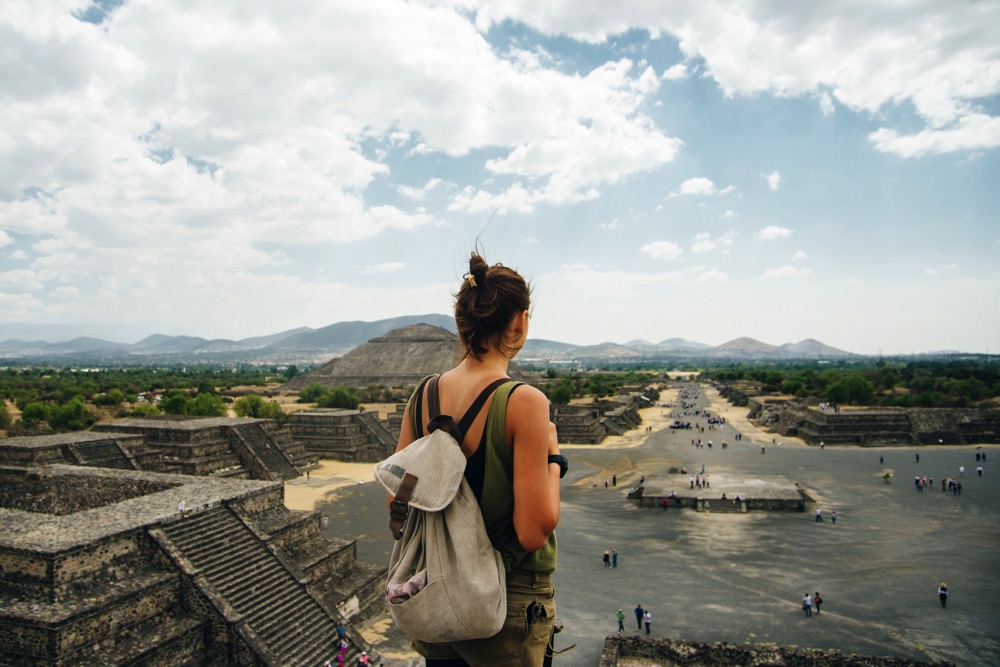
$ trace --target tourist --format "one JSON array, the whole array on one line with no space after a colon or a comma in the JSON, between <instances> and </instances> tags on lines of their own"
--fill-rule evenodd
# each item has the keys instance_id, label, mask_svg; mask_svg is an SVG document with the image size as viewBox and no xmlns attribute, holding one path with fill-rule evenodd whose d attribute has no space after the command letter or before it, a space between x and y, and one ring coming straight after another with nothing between
<instances>
[{"instance_id":1,"label":"tourist","mask_svg":"<svg viewBox=\"0 0 1000 667\"><path fill-rule=\"evenodd\" d=\"M966 470L964 465L961 465L959 469L960 475L960 477L964 477L965 470Z\"/></svg>"},{"instance_id":2,"label":"tourist","mask_svg":"<svg viewBox=\"0 0 1000 667\"><path fill-rule=\"evenodd\" d=\"M813 598L813 605L815 606L815 610L816 616L820 614L821 605L823 601L818 591L815 591Z\"/></svg>"},{"instance_id":3,"label":"tourist","mask_svg":"<svg viewBox=\"0 0 1000 667\"><path fill-rule=\"evenodd\" d=\"M357 663L358 667L366 667L370 664L370 660L367 651L362 651L361 655L358 658Z\"/></svg>"},{"instance_id":4,"label":"tourist","mask_svg":"<svg viewBox=\"0 0 1000 667\"><path fill-rule=\"evenodd\" d=\"M610 553L607 549L603 553L603 563L606 568L611 568L610 557Z\"/></svg>"},{"instance_id":5,"label":"tourist","mask_svg":"<svg viewBox=\"0 0 1000 667\"><path fill-rule=\"evenodd\" d=\"M836 524L837 516L837 515L836 511L832 511L831 514L831 524L834 525Z\"/></svg>"},{"instance_id":6,"label":"tourist","mask_svg":"<svg viewBox=\"0 0 1000 667\"><path fill-rule=\"evenodd\" d=\"M616 474L613 474L612 479L612 486L616 487L617 485L617 478Z\"/></svg>"},{"instance_id":7,"label":"tourist","mask_svg":"<svg viewBox=\"0 0 1000 667\"><path fill-rule=\"evenodd\" d=\"M976 468L978 476L982 477L983 475L983 469L982 465L980 465Z\"/></svg>"},{"instance_id":8,"label":"tourist","mask_svg":"<svg viewBox=\"0 0 1000 667\"><path fill-rule=\"evenodd\" d=\"M645 611L641 605L642 604L638 604L634 610L634 614L636 618L637 622L638 630L642 631L642 622L644 617Z\"/></svg>"},{"instance_id":9,"label":"tourist","mask_svg":"<svg viewBox=\"0 0 1000 667\"><path fill-rule=\"evenodd\" d=\"M815 522L822 522L822 510L821 508L817 508L815 514Z\"/></svg>"},{"instance_id":10,"label":"tourist","mask_svg":"<svg viewBox=\"0 0 1000 667\"><path fill-rule=\"evenodd\" d=\"M919 453L915 453L915 462L918 463L920 462L920 457Z\"/></svg>"},{"instance_id":11,"label":"tourist","mask_svg":"<svg viewBox=\"0 0 1000 667\"><path fill-rule=\"evenodd\" d=\"M939 587L937 591L941 607L943 608L946 607L947 600L949 593L946 584L942 582Z\"/></svg>"},{"instance_id":12,"label":"tourist","mask_svg":"<svg viewBox=\"0 0 1000 667\"><path fill-rule=\"evenodd\" d=\"M612 569L616 569L618 565L618 554L616 550L612 550Z\"/></svg>"},{"instance_id":13,"label":"tourist","mask_svg":"<svg viewBox=\"0 0 1000 667\"><path fill-rule=\"evenodd\" d=\"M622 608L620 608L617 613L618 627L618 632L621 633L624 631L624 623L625 615Z\"/></svg>"},{"instance_id":14,"label":"tourist","mask_svg":"<svg viewBox=\"0 0 1000 667\"><path fill-rule=\"evenodd\" d=\"M652 615L651 617L651 612L647 609L644 614L643 619L645 626L645 634L648 635L650 634Z\"/></svg>"},{"instance_id":15,"label":"tourist","mask_svg":"<svg viewBox=\"0 0 1000 667\"><path fill-rule=\"evenodd\" d=\"M497 428L485 430L487 410L465 432L460 444L469 461L464 475L480 505L486 527L506 524L514 529L501 545L503 553L516 556L514 568L506 573L507 611L504 627L493 637L455 642L430 643L411 638L412 649L431 661L464 661L473 665L489 664L493 655L519 655L519 660L507 664L541 665L552 640L557 612L551 577L557 560L555 529L560 515L560 480L568 464L560 452L555 426L549 420L549 401L541 391L528 384L505 385L495 391L485 407L504 415ZM484 389L496 381L507 379L509 366L528 338L531 289L519 273L500 264L490 265L476 252L470 255L469 270L455 296L455 321L462 353L458 364L438 377L440 415L463 415ZM415 390L404 412L397 452L417 440L418 426L428 424L427 381ZM524 609L535 610L529 621L531 630L524 628ZM486 486L492 490L488 496L482 492ZM417 404L423 409L415 415Z\"/></svg>"},{"instance_id":16,"label":"tourist","mask_svg":"<svg viewBox=\"0 0 1000 667\"><path fill-rule=\"evenodd\" d=\"M802 607L806 617L812 617L812 596L808 593L806 593L802 601Z\"/></svg>"}]
</instances>

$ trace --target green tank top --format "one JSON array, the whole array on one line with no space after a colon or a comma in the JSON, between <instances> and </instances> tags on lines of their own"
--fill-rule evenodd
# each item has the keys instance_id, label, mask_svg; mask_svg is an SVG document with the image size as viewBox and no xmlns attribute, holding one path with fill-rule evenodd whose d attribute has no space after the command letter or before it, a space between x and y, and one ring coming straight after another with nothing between
<instances>
[{"instance_id":1,"label":"green tank top","mask_svg":"<svg viewBox=\"0 0 1000 667\"><path fill-rule=\"evenodd\" d=\"M514 498L513 493L513 457L506 436L506 407L511 392L520 382L510 381L500 386L495 392L491 402L484 431L485 439L485 474L480 506L487 532L493 545L501 553L507 573L515 570L543 574L549 574L555 571L557 556L557 542L555 532L550 535L547 541L539 550L532 552L525 551L518 540L513 523ZM416 390L409 403L409 412L413 433L417 434L415 407ZM417 386L417 392L423 389L424 381Z\"/></svg>"}]
</instances>

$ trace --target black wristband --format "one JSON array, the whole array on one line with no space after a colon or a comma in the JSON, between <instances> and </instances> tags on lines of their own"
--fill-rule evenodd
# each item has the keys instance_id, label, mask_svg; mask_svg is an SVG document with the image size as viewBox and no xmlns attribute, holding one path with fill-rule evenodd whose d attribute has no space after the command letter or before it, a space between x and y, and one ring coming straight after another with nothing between
<instances>
[{"instance_id":1,"label":"black wristband","mask_svg":"<svg viewBox=\"0 0 1000 667\"><path fill-rule=\"evenodd\" d=\"M555 463L560 466L560 478L564 477L568 470L568 459L562 455L559 454L555 455L548 455L548 464Z\"/></svg>"}]
</instances>

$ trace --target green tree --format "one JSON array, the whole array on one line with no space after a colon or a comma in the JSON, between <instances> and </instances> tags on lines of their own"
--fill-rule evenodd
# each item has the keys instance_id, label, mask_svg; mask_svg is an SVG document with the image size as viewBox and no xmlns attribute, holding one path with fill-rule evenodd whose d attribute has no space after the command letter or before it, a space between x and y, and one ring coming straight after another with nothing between
<instances>
[{"instance_id":1,"label":"green tree","mask_svg":"<svg viewBox=\"0 0 1000 667\"><path fill-rule=\"evenodd\" d=\"M781 384L780 389L781 393L793 395L797 394L804 386L803 382L796 380L786 380Z\"/></svg>"},{"instance_id":2,"label":"green tree","mask_svg":"<svg viewBox=\"0 0 1000 667\"><path fill-rule=\"evenodd\" d=\"M49 421L50 426L57 430L75 431L86 429L98 420L88 409L82 396L77 396L64 405L56 407L50 410Z\"/></svg>"},{"instance_id":3,"label":"green tree","mask_svg":"<svg viewBox=\"0 0 1000 667\"><path fill-rule=\"evenodd\" d=\"M234 404L234 411L238 416L248 418L254 418L275 419L285 415L277 403L266 401L259 395L249 395L240 398Z\"/></svg>"},{"instance_id":4,"label":"green tree","mask_svg":"<svg viewBox=\"0 0 1000 667\"><path fill-rule=\"evenodd\" d=\"M225 416L226 412L226 406L222 398L216 395L209 393L200 393L187 404L185 414L197 416L207 416L218 417Z\"/></svg>"},{"instance_id":5,"label":"green tree","mask_svg":"<svg viewBox=\"0 0 1000 667\"><path fill-rule=\"evenodd\" d=\"M569 381L565 380L556 385L549 393L549 398L552 403L564 405L569 403L573 395L572 385Z\"/></svg>"},{"instance_id":6,"label":"green tree","mask_svg":"<svg viewBox=\"0 0 1000 667\"><path fill-rule=\"evenodd\" d=\"M318 383L314 383L302 390L299 394L298 402L303 403L308 403L317 402L319 398L327 392L326 388Z\"/></svg>"},{"instance_id":7,"label":"green tree","mask_svg":"<svg viewBox=\"0 0 1000 667\"><path fill-rule=\"evenodd\" d=\"M10 418L5 404L0 400L0 430L5 430L9 428L10 424Z\"/></svg>"},{"instance_id":8,"label":"green tree","mask_svg":"<svg viewBox=\"0 0 1000 667\"><path fill-rule=\"evenodd\" d=\"M357 396L349 388L343 387L334 387L317 400L318 407L329 408L356 409L360 402Z\"/></svg>"},{"instance_id":9,"label":"green tree","mask_svg":"<svg viewBox=\"0 0 1000 667\"><path fill-rule=\"evenodd\" d=\"M32 402L25 405L21 412L21 420L26 428L33 428L40 422L45 421L47 422L49 418L49 411L48 406L43 403L37 402Z\"/></svg>"},{"instance_id":10,"label":"green tree","mask_svg":"<svg viewBox=\"0 0 1000 667\"><path fill-rule=\"evenodd\" d=\"M546 370L546 378L551 379L552 379L556 378L558 374L556 369L551 367Z\"/></svg>"},{"instance_id":11,"label":"green tree","mask_svg":"<svg viewBox=\"0 0 1000 667\"><path fill-rule=\"evenodd\" d=\"M286 380L290 380L299 375L299 368L293 364L288 366L285 372L285 376Z\"/></svg>"},{"instance_id":12,"label":"green tree","mask_svg":"<svg viewBox=\"0 0 1000 667\"><path fill-rule=\"evenodd\" d=\"M166 414L179 415L187 414L189 399L183 394L178 393L170 396L164 399L161 404L162 409Z\"/></svg>"},{"instance_id":13,"label":"green tree","mask_svg":"<svg viewBox=\"0 0 1000 667\"><path fill-rule=\"evenodd\" d=\"M98 406L115 406L125 402L126 398L124 393L118 389L111 389L111 390L103 394L95 396L93 399L93 403Z\"/></svg>"}]
</instances>

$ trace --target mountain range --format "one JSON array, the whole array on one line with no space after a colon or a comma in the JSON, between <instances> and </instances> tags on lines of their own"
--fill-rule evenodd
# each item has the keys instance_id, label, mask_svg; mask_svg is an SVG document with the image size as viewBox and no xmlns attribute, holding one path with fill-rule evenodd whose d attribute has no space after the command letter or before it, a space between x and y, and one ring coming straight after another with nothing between
<instances>
[{"instance_id":1,"label":"mountain range","mask_svg":"<svg viewBox=\"0 0 1000 667\"><path fill-rule=\"evenodd\" d=\"M295 363L321 363L342 355L372 339L397 329L419 323L431 324L456 333L453 317L441 313L415 316L405 316L369 322L357 321L341 322L317 329L302 327L270 335L236 340L154 334L132 344L114 342L88 336L82 336L59 342L7 339L0 342L0 359L55 363L77 362L144 364L149 363L248 363L272 364ZM843 358L857 356L811 339L776 346L749 338L737 338L718 347L674 337L657 342L633 340L623 344L609 342L587 346L542 339L529 339L519 355L521 363L540 362L602 361L625 363L665 358L736 360L821 359ZM8 325L0 325L1 336Z\"/></svg>"}]
</instances>

